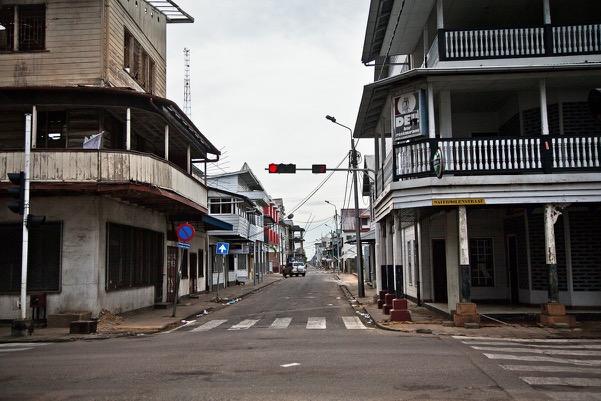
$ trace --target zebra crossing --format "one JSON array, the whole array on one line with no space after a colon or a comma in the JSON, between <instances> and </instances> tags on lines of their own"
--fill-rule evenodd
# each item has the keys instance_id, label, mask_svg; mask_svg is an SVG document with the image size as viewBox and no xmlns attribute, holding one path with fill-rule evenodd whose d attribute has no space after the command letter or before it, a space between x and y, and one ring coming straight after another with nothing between
<instances>
[{"instance_id":1,"label":"zebra crossing","mask_svg":"<svg viewBox=\"0 0 601 401\"><path fill-rule=\"evenodd\" d=\"M257 324L262 320L258 319L245 319L238 322L229 322L230 325L226 324L229 320L221 319L210 320L191 329L190 332L204 332L219 328L226 328L227 331L236 331L247 330L253 328L257 328L279 330L287 329L293 326L301 326L308 330L325 330L328 326L326 317L308 317L306 320L295 322L292 317L282 317L272 320L264 321L263 324ZM342 316L341 319L346 330L361 330L368 329L357 316Z\"/></svg>"},{"instance_id":2,"label":"zebra crossing","mask_svg":"<svg viewBox=\"0 0 601 401\"><path fill-rule=\"evenodd\" d=\"M48 343L35 343L29 342L27 343L4 343L0 344L0 357L17 352L26 351L34 349L43 346L50 344Z\"/></svg>"},{"instance_id":3,"label":"zebra crossing","mask_svg":"<svg viewBox=\"0 0 601 401\"><path fill-rule=\"evenodd\" d=\"M471 348L482 353L487 358L493 360L503 369L514 373L524 382L536 389L541 391L553 399L562 400L601 400L601 339L530 339L454 336L453 338L460 341Z\"/></svg>"}]
</instances>

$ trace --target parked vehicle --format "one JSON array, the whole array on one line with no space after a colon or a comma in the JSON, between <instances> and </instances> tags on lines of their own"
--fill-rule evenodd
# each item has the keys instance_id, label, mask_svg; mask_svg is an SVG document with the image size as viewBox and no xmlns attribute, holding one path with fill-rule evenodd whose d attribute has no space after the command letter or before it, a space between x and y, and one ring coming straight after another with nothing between
<instances>
[{"instance_id":1,"label":"parked vehicle","mask_svg":"<svg viewBox=\"0 0 601 401\"><path fill-rule=\"evenodd\" d=\"M297 276L301 275L304 277L306 274L306 266L304 262L293 262L292 264L292 268L291 275L293 275Z\"/></svg>"}]
</instances>

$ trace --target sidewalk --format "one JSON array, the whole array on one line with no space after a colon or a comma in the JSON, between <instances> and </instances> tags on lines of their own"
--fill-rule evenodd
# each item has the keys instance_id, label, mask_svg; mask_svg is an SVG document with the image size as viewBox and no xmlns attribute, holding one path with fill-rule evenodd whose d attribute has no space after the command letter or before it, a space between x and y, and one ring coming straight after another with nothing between
<instances>
[{"instance_id":1,"label":"sidewalk","mask_svg":"<svg viewBox=\"0 0 601 401\"><path fill-rule=\"evenodd\" d=\"M377 304L374 300L377 293L376 289L365 285L366 298L356 298L378 327L382 329L407 333L420 334L497 337L504 338L601 338L601 322L595 321L580 322L575 329L557 329L542 327L535 323L523 322L518 323L514 322L505 324L487 320L483 318L479 329L468 329L460 327L454 327L447 317L424 307L417 306L414 302L409 302L409 309L413 322L389 322L389 315L384 315L382 310L377 308ZM338 273L340 280L348 289L353 296L357 296L357 277L353 274L344 274Z\"/></svg>"},{"instance_id":2,"label":"sidewalk","mask_svg":"<svg viewBox=\"0 0 601 401\"><path fill-rule=\"evenodd\" d=\"M24 337L11 337L10 332L10 325L0 326L0 343L7 342L57 342L79 340L103 339L122 336L149 334L171 329L195 319L206 311L210 314L211 312L228 307L227 301L238 302L237 300L283 279L280 274L265 275L264 281L255 286L251 283L243 286L234 286L219 290L219 296L222 302L215 302L216 292L198 294L198 298L183 298L177 306L176 316L172 318L172 306L165 309L153 309L149 308L117 315L106 313L99 318L98 327L98 333L85 335L69 335L69 328L36 328L32 336Z\"/></svg>"}]
</instances>

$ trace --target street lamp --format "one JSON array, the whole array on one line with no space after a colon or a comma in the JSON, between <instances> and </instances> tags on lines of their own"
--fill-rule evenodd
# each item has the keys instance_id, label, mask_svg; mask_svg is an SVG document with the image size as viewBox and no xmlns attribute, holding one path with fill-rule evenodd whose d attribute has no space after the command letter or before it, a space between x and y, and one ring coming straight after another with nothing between
<instances>
[{"instance_id":1,"label":"street lamp","mask_svg":"<svg viewBox=\"0 0 601 401\"><path fill-rule=\"evenodd\" d=\"M361 223L359 211L358 181L357 176L357 170L358 166L357 155L352 129L342 124L337 122L335 117L328 115L325 118L333 123L349 130L351 142L351 152L350 156L351 160L351 166L353 170L354 197L355 203L355 215L356 249L356 260L358 279L358 297L365 297L364 280L362 255L361 232Z\"/></svg>"},{"instance_id":2,"label":"street lamp","mask_svg":"<svg viewBox=\"0 0 601 401\"><path fill-rule=\"evenodd\" d=\"M341 228L339 232L338 218L337 207L332 203L327 200L323 201L335 208L335 230L336 238L335 242L336 252L336 257L337 267L339 271L341 271L340 258L339 240L341 235Z\"/></svg>"}]
</instances>

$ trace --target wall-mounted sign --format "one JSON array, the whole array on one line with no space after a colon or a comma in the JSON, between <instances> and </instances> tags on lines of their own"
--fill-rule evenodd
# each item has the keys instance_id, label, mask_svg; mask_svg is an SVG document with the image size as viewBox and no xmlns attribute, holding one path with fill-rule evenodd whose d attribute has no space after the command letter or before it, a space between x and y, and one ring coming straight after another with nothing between
<instances>
[{"instance_id":1,"label":"wall-mounted sign","mask_svg":"<svg viewBox=\"0 0 601 401\"><path fill-rule=\"evenodd\" d=\"M425 116L426 104L424 91L414 91L403 94L400 96L393 98L392 106L394 137L395 141L416 137L427 133L427 119Z\"/></svg>"},{"instance_id":2,"label":"wall-mounted sign","mask_svg":"<svg viewBox=\"0 0 601 401\"><path fill-rule=\"evenodd\" d=\"M432 199L432 206L458 206L479 205L485 205L486 203L485 198L459 198L454 199L450 198L451 199Z\"/></svg>"},{"instance_id":3,"label":"wall-mounted sign","mask_svg":"<svg viewBox=\"0 0 601 401\"><path fill-rule=\"evenodd\" d=\"M434 172L437 178L442 178L444 171L444 161L442 151L440 148L437 148L435 152L433 154L431 159L431 163L432 169Z\"/></svg>"}]
</instances>

